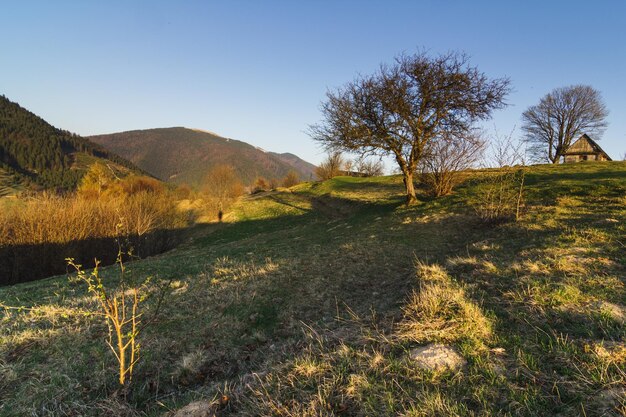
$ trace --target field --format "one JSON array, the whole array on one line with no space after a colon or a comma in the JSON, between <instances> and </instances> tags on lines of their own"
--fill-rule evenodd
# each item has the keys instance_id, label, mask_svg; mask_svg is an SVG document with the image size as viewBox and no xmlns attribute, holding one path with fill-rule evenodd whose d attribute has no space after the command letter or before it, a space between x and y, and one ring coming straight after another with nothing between
<instances>
[{"instance_id":1,"label":"field","mask_svg":"<svg viewBox=\"0 0 626 417\"><path fill-rule=\"evenodd\" d=\"M419 205L404 207L401 177L356 178L340 177L321 183L305 183L292 188L241 199L221 224L197 225L185 244L165 254L127 264L127 273L170 288L155 322L141 336L141 355L130 388L122 393L117 383L114 357L106 345L107 329L101 318L90 314L98 304L81 283L65 276L0 288L0 304L24 308L0 310L0 416L171 415L186 404L201 400L218 416L274 415L279 416L549 416L626 416L626 162L531 167L526 176L525 204L521 221L487 224L479 220L469 202L476 200L484 173L473 173L452 196L434 199L421 194ZM451 347L467 362L457 370L422 370L410 356L415 348L432 342ZM106 284L114 287L119 273L114 266L102 269Z\"/></svg>"}]
</instances>

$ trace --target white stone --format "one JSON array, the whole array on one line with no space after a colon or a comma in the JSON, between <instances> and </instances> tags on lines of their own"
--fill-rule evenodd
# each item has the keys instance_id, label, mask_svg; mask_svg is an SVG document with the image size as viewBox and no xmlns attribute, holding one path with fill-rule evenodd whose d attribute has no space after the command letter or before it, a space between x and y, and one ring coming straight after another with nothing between
<instances>
[{"instance_id":1,"label":"white stone","mask_svg":"<svg viewBox=\"0 0 626 417\"><path fill-rule=\"evenodd\" d=\"M417 367L421 369L433 371L450 370L455 371L460 369L465 366L467 362L454 348L441 344L434 343L411 350L410 357L416 363Z\"/></svg>"},{"instance_id":2,"label":"white stone","mask_svg":"<svg viewBox=\"0 0 626 417\"><path fill-rule=\"evenodd\" d=\"M187 405L181 409L176 412L172 417L215 417L215 408L212 402L206 401L197 401Z\"/></svg>"}]
</instances>

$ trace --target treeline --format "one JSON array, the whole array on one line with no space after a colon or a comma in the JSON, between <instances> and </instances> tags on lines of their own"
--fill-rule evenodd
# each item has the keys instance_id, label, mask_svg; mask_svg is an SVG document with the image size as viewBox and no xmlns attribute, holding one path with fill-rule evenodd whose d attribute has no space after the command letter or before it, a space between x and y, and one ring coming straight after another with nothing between
<instances>
[{"instance_id":1,"label":"treeline","mask_svg":"<svg viewBox=\"0 0 626 417\"><path fill-rule=\"evenodd\" d=\"M18 174L28 183L32 183L44 188L75 189L85 171L74 169L74 153L82 153L99 158L105 158L131 170L137 169L127 161L108 152L99 146L75 134L53 127L42 119L3 96L0 96L0 166Z\"/></svg>"}]
</instances>

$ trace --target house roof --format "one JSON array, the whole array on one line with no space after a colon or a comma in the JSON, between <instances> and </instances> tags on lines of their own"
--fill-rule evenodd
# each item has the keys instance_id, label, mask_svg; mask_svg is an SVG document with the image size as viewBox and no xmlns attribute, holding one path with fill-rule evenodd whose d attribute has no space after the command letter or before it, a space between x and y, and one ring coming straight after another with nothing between
<instances>
[{"instance_id":1,"label":"house roof","mask_svg":"<svg viewBox=\"0 0 626 417\"><path fill-rule=\"evenodd\" d=\"M606 159L610 161L612 160L604 150L592 139L586 134L583 134L580 138L573 143L567 150L564 155L581 155L590 154L599 155L599 154L603 155Z\"/></svg>"}]
</instances>

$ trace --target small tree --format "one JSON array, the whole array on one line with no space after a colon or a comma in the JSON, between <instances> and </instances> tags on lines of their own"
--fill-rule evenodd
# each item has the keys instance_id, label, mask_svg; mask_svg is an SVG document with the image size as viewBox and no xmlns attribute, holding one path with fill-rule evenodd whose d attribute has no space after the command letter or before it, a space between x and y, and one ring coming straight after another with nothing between
<instances>
[{"instance_id":1,"label":"small tree","mask_svg":"<svg viewBox=\"0 0 626 417\"><path fill-rule=\"evenodd\" d=\"M367 154L390 155L394 157L404 178L407 204L416 201L413 176L430 143L451 135L460 136L469 132L475 122L489 118L492 111L505 105L504 98L509 91L509 79L490 80L476 68L469 66L467 55L454 53L433 57L420 53L415 55L400 55L394 65L381 67L374 75L360 78L333 92L327 92L327 101L322 104L323 123L310 126L310 136L330 149L336 149Z\"/></svg>"},{"instance_id":2,"label":"small tree","mask_svg":"<svg viewBox=\"0 0 626 417\"><path fill-rule=\"evenodd\" d=\"M425 152L425 156L422 160L420 165L423 180L429 188L432 194L437 197L450 194L455 186L462 180L462 171L469 169L481 158L485 147L485 143L481 136L476 131L465 136L458 137L454 136L448 136L432 142Z\"/></svg>"},{"instance_id":3,"label":"small tree","mask_svg":"<svg viewBox=\"0 0 626 417\"><path fill-rule=\"evenodd\" d=\"M94 195L98 197L113 183L115 182L117 178L114 172L107 165L97 162L90 166L80 182L78 189L79 193L84 196L89 196Z\"/></svg>"},{"instance_id":4,"label":"small tree","mask_svg":"<svg viewBox=\"0 0 626 417\"><path fill-rule=\"evenodd\" d=\"M99 261L95 260L95 267L89 275L71 258L67 259L68 264L77 270L77 281L86 283L89 293L96 297L99 303L100 311L96 314L103 317L108 327L108 337L107 344L115 356L118 366L118 381L122 386L126 386L131 382L135 366L139 360L140 349L139 336L144 329L156 316L163 300L167 286L161 288L159 297L151 320L142 321L144 314L143 302L147 299L149 278L138 284L133 282L127 278L123 257L124 253L120 249L118 253L117 262L120 272L120 279L117 288L110 289L106 288L99 273Z\"/></svg>"},{"instance_id":5,"label":"small tree","mask_svg":"<svg viewBox=\"0 0 626 417\"><path fill-rule=\"evenodd\" d=\"M327 180L332 178L341 174L342 169L345 164L345 160L342 154L339 151L335 151L328 154L327 158L315 169L315 173L319 180Z\"/></svg>"},{"instance_id":6,"label":"small tree","mask_svg":"<svg viewBox=\"0 0 626 417\"><path fill-rule=\"evenodd\" d=\"M591 87L584 85L575 85L555 89L540 100L539 104L532 106L525 111L522 116L523 123L522 128L526 136L526 140L530 146L530 152L536 160L548 160L553 163L559 163L561 158L571 145L573 140L585 132L597 139L607 126L606 118L608 111L599 92Z\"/></svg>"},{"instance_id":7,"label":"small tree","mask_svg":"<svg viewBox=\"0 0 626 417\"><path fill-rule=\"evenodd\" d=\"M204 191L208 196L217 200L220 211L224 209L228 204L231 201L242 195L244 191L244 187L235 170L232 166L226 165L218 165L209 171L205 179Z\"/></svg>"}]
</instances>

